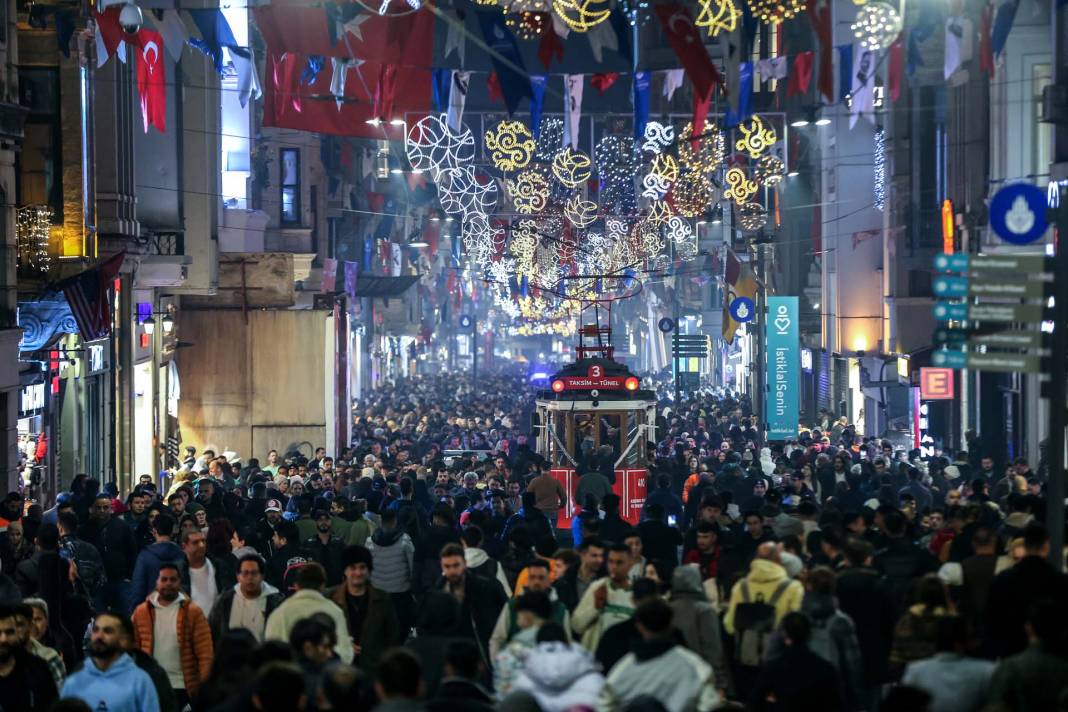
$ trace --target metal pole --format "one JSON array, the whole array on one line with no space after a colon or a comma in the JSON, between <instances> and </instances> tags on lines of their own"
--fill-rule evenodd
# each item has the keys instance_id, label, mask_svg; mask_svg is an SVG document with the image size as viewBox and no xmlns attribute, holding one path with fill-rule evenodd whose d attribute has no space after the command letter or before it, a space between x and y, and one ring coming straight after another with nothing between
<instances>
[{"instance_id":1,"label":"metal pole","mask_svg":"<svg viewBox=\"0 0 1068 712\"><path fill-rule=\"evenodd\" d=\"M1048 448L1049 465L1047 489L1047 525L1050 537L1050 561L1058 571L1062 569L1065 534L1065 437L1068 379L1065 362L1065 355L1068 351L1068 280L1061 278L1054 281L1054 327L1052 337L1050 412L1050 430ZM1058 210L1056 228L1056 252L1054 268L1054 275L1068 275L1068 246L1063 238L1061 214ZM1068 190L1061 189L1061 206L1068 200ZM1068 231L1068 223L1064 227Z\"/></svg>"},{"instance_id":2,"label":"metal pole","mask_svg":"<svg viewBox=\"0 0 1068 712\"><path fill-rule=\"evenodd\" d=\"M472 342L472 387L474 388L477 384L478 341L477 332L477 316L472 315L472 330L471 334Z\"/></svg>"},{"instance_id":3,"label":"metal pole","mask_svg":"<svg viewBox=\"0 0 1068 712\"><path fill-rule=\"evenodd\" d=\"M677 339L679 332L679 307L677 294L673 289L673 311L674 325L672 335L672 355L674 378L674 408L677 413L681 403L680 384L679 357L678 358L679 345Z\"/></svg>"},{"instance_id":4,"label":"metal pole","mask_svg":"<svg viewBox=\"0 0 1068 712\"><path fill-rule=\"evenodd\" d=\"M1065 365L1065 356L1068 344L1068 281L1062 277L1068 273L1068 246L1062 238L1061 227L1068 229L1060 211L1066 208L1059 207L1056 217L1056 246L1054 274L1059 278L1054 280L1054 326L1052 338L1052 353L1050 407L1049 466L1047 490L1047 525L1050 537L1050 561L1059 572L1063 568L1065 532L1065 436L1068 378ZM1068 83L1068 47L1064 41L1065 15L1060 10L1060 3L1051 3L1051 36L1053 54L1052 77L1055 91L1065 88ZM1063 179L1068 159L1068 126L1062 123L1053 123L1053 164L1050 168L1051 180ZM1060 189L1060 206L1065 206L1068 191Z\"/></svg>"},{"instance_id":5,"label":"metal pole","mask_svg":"<svg viewBox=\"0 0 1068 712\"><path fill-rule=\"evenodd\" d=\"M756 248L756 273L759 281L756 293L757 300L756 311L759 321L749 322L755 326L753 334L756 352L754 371L756 376L753 390L752 409L758 420L762 425L762 429L766 430L764 419L764 404L766 396L765 359L765 346L767 315L766 310L766 271L764 267L765 252L763 244L757 243Z\"/></svg>"}]
</instances>

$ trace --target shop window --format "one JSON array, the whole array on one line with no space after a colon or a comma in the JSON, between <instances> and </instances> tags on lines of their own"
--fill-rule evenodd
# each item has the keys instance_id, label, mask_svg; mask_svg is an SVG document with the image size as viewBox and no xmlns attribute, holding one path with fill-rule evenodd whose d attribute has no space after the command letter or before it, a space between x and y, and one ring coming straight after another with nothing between
<instances>
[{"instance_id":1,"label":"shop window","mask_svg":"<svg viewBox=\"0 0 1068 712\"><path fill-rule=\"evenodd\" d=\"M301 189L300 178L300 162L299 149L291 148L282 148L280 154L280 181L281 199L280 222L285 225L295 225L300 224L301 217L300 202Z\"/></svg>"}]
</instances>

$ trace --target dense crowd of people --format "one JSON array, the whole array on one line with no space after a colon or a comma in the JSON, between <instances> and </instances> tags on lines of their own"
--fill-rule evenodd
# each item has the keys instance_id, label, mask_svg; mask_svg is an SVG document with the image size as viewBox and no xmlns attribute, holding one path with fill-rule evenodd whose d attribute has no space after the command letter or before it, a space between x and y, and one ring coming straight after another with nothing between
<instances>
[{"instance_id":1,"label":"dense crowd of people","mask_svg":"<svg viewBox=\"0 0 1068 712\"><path fill-rule=\"evenodd\" d=\"M488 374L476 390L445 376L405 380L374 392L355 409L352 446L336 454L269 451L262 461L191 449L173 478L142 477L130 493L80 474L47 512L11 492L0 504L0 709L120 712L351 710L683 711L712 709L953 712L1068 709L1068 629L1064 607L1068 576L1049 563L1043 480L1022 460L998 464L977 450L926 458L856 432L847 422L824 413L792 441L767 445L745 399L712 392L661 408L655 443L649 443L649 489L640 523L625 522L612 487L614 454L590 449L579 462L576 501L581 507L570 530L556 526L566 494L529 439L531 391L520 378Z\"/></svg>"}]
</instances>

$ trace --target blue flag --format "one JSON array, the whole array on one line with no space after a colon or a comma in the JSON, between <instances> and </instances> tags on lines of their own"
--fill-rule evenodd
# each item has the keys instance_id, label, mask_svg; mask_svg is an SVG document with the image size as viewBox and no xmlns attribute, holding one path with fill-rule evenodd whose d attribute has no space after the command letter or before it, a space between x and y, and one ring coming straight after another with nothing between
<instances>
[{"instance_id":1,"label":"blue flag","mask_svg":"<svg viewBox=\"0 0 1068 712\"><path fill-rule=\"evenodd\" d=\"M737 113L728 107L724 120L724 126L730 128L738 125L752 115L751 100L753 81L753 65L751 61L740 63L739 68L739 96Z\"/></svg>"},{"instance_id":2,"label":"blue flag","mask_svg":"<svg viewBox=\"0 0 1068 712\"><path fill-rule=\"evenodd\" d=\"M505 14L499 12L476 12L484 40L493 52L491 59L497 75L509 114L513 114L524 97L532 99L531 86L515 36L505 23Z\"/></svg>"},{"instance_id":3,"label":"blue flag","mask_svg":"<svg viewBox=\"0 0 1068 712\"><path fill-rule=\"evenodd\" d=\"M645 128L649 115L651 79L649 72L635 72L633 80L634 128L636 140L643 140Z\"/></svg>"},{"instance_id":4,"label":"blue flag","mask_svg":"<svg viewBox=\"0 0 1068 712\"><path fill-rule=\"evenodd\" d=\"M531 115L531 128L533 136L536 140L540 138L540 123L543 109L545 88L547 81L547 75L531 75L530 79L531 91L530 113Z\"/></svg>"},{"instance_id":5,"label":"blue flag","mask_svg":"<svg viewBox=\"0 0 1068 712\"><path fill-rule=\"evenodd\" d=\"M1009 34L1014 23L1015 17L1019 4L1019 0L1012 0L1001 5L998 9L993 22L993 26L991 30L991 47L994 55L997 56L1001 54L1004 49Z\"/></svg>"},{"instance_id":6,"label":"blue flag","mask_svg":"<svg viewBox=\"0 0 1068 712\"><path fill-rule=\"evenodd\" d=\"M201 39L191 38L188 43L201 51L212 59L216 71L222 73L222 46L236 46L237 42L225 17L219 9L192 9L187 11L200 33Z\"/></svg>"},{"instance_id":7,"label":"blue flag","mask_svg":"<svg viewBox=\"0 0 1068 712\"><path fill-rule=\"evenodd\" d=\"M363 259L363 271L369 273L371 272L371 268L374 246L374 240L371 235L367 235L364 240Z\"/></svg>"},{"instance_id":8,"label":"blue flag","mask_svg":"<svg viewBox=\"0 0 1068 712\"><path fill-rule=\"evenodd\" d=\"M446 112L448 107L451 86L452 70L440 68L433 70L432 77L433 100L436 112Z\"/></svg>"},{"instance_id":9,"label":"blue flag","mask_svg":"<svg viewBox=\"0 0 1068 712\"><path fill-rule=\"evenodd\" d=\"M838 95L839 101L844 101L850 93L852 88L853 62L853 44L839 45L837 48L839 55L839 91Z\"/></svg>"}]
</instances>

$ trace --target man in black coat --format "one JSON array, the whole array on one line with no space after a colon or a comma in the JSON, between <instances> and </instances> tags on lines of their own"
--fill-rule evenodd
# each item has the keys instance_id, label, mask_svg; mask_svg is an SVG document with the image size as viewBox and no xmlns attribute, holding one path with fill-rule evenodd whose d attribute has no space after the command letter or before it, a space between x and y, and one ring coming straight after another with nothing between
<instances>
[{"instance_id":1,"label":"man in black coat","mask_svg":"<svg viewBox=\"0 0 1068 712\"><path fill-rule=\"evenodd\" d=\"M489 640L501 611L509 598L498 581L476 576L468 572L463 546L453 543L445 546L440 553L442 576L435 589L450 594L460 603L461 611L458 635L475 641L480 647L483 659L489 664Z\"/></svg>"},{"instance_id":2,"label":"man in black coat","mask_svg":"<svg viewBox=\"0 0 1068 712\"><path fill-rule=\"evenodd\" d=\"M1000 659L1019 653L1027 647L1028 641L1024 626L1028 614L1034 604L1041 599L1063 601L1068 593L1068 577L1054 568L1047 560L1050 548L1049 535L1043 526L1036 523L1028 526L1024 532L1025 557L1014 566L996 576L990 588L986 609L986 620L987 648Z\"/></svg>"},{"instance_id":3,"label":"man in black coat","mask_svg":"<svg viewBox=\"0 0 1068 712\"><path fill-rule=\"evenodd\" d=\"M646 520L638 524L638 532L641 538L643 553L648 561L659 561L672 570L678 563L678 549L683 543L682 535L676 526L670 526L665 520L666 516L664 508L658 504L653 504L646 508Z\"/></svg>"},{"instance_id":4,"label":"man in black coat","mask_svg":"<svg viewBox=\"0 0 1068 712\"><path fill-rule=\"evenodd\" d=\"M99 609L124 607L139 549L133 530L123 521L112 516L112 501L110 496L105 493L99 493L93 500L90 507L88 521L79 528L77 537L96 547L102 558L108 582L95 596L94 603Z\"/></svg>"},{"instance_id":5,"label":"man in black coat","mask_svg":"<svg viewBox=\"0 0 1068 712\"><path fill-rule=\"evenodd\" d=\"M895 509L886 513L883 518L883 528L888 544L875 555L875 568L885 576L893 594L898 612L904 609L911 587L923 576L938 570L939 562L929 551L906 538L906 520L903 514Z\"/></svg>"},{"instance_id":6,"label":"man in black coat","mask_svg":"<svg viewBox=\"0 0 1068 712\"><path fill-rule=\"evenodd\" d=\"M783 654L769 661L763 666L749 697L746 709L755 712L784 709L797 710L818 710L822 712L838 712L844 708L834 666L809 649L808 642L811 636L811 622L802 612L792 612L783 617L781 628L785 649Z\"/></svg>"},{"instance_id":7,"label":"man in black coat","mask_svg":"<svg viewBox=\"0 0 1068 712\"><path fill-rule=\"evenodd\" d=\"M882 684L889 682L889 657L897 615L895 603L889 588L878 571L872 565L874 549L869 542L858 538L850 538L843 548L844 557L839 567L836 594L840 610L853 620L863 660L864 686L864 701L872 701L871 709L877 708Z\"/></svg>"}]
</instances>

